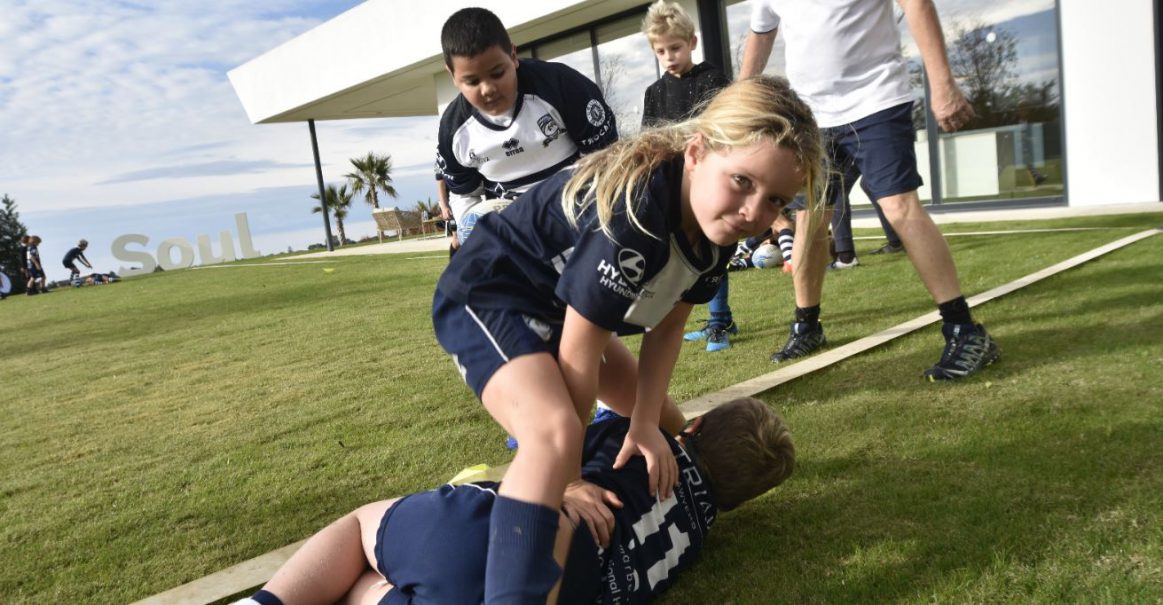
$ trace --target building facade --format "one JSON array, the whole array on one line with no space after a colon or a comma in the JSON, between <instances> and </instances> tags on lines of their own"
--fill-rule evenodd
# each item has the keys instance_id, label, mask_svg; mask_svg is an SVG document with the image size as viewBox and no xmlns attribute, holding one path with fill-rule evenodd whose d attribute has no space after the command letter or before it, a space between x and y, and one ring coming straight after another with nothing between
<instances>
[{"instance_id":1,"label":"building facade","mask_svg":"<svg viewBox=\"0 0 1163 605\"><path fill-rule=\"evenodd\" d=\"M1159 17L1151 0L1117 0L1111 4L1079 0L934 0L943 24L952 67L979 117L957 133L940 132L929 115L924 75L917 50L903 19L898 23L917 101L914 117L919 164L925 181L920 197L938 210L1010 206L1057 205L1081 206L1160 201L1162 183ZM422 12L402 0L372 0L232 71L230 77L251 118L255 123L436 114L458 94L445 72L439 46L439 28L446 16L465 4L440 0L426 2ZM616 112L622 133L634 133L640 124L643 90L661 74L639 27L648 3L611 0L566 1L545 0L535 3L515 1L485 2L509 27L520 56L564 62L596 81ZM748 28L751 0L679 0L698 23L700 43L695 56L736 74ZM778 37L766 73L783 74L783 45ZM856 186L853 204L865 202ZM375 57L354 64L351 57ZM396 26L407 11L407 25Z\"/></svg>"}]
</instances>

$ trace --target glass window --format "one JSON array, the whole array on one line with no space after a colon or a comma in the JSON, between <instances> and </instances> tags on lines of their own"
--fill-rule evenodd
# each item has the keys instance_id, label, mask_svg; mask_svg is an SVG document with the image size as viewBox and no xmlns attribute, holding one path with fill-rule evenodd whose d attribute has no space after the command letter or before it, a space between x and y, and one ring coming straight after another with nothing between
<instances>
[{"instance_id":1,"label":"glass window","mask_svg":"<svg viewBox=\"0 0 1163 605\"><path fill-rule=\"evenodd\" d=\"M949 202L1062 196L1063 190L1059 63L1055 0L1030 0L1019 3L1002 0L936 0L954 74L976 111L978 117L956 133L939 133L938 150L942 203ZM931 200L929 145L926 128L925 98L921 63L917 47L898 8L903 53L908 64L916 104L914 112L918 169L926 183L918 192L922 200ZM737 76L749 25L752 1L724 1L733 70ZM785 75L784 45L779 35L764 73ZM852 192L853 205L869 203L858 185Z\"/></svg>"},{"instance_id":2,"label":"glass window","mask_svg":"<svg viewBox=\"0 0 1163 605\"><path fill-rule=\"evenodd\" d=\"M620 136L632 135L638 132L641 126L643 101L646 88L660 77L658 65L646 37L640 32L642 16L635 16L599 27L596 32L600 79L599 84L607 102L615 112Z\"/></svg>"},{"instance_id":3,"label":"glass window","mask_svg":"<svg viewBox=\"0 0 1163 605\"><path fill-rule=\"evenodd\" d=\"M538 59L563 63L575 69L592 80L596 81L590 33L586 31L536 46L535 53Z\"/></svg>"},{"instance_id":4,"label":"glass window","mask_svg":"<svg viewBox=\"0 0 1163 605\"><path fill-rule=\"evenodd\" d=\"M978 116L959 132L940 134L943 202L1061 196L1063 192L1061 125L1056 6L1054 0L1035 0L1018 4L1004 0L980 0L969 5L953 0L936 0L947 41L950 66Z\"/></svg>"},{"instance_id":5,"label":"glass window","mask_svg":"<svg viewBox=\"0 0 1163 605\"><path fill-rule=\"evenodd\" d=\"M742 61L744 44L750 31L750 19L753 1L747 0L740 2L726 2L725 11L729 42L730 58L734 77L738 75ZM782 36L777 35L773 48L763 73L782 76L786 75L785 46Z\"/></svg>"}]
</instances>

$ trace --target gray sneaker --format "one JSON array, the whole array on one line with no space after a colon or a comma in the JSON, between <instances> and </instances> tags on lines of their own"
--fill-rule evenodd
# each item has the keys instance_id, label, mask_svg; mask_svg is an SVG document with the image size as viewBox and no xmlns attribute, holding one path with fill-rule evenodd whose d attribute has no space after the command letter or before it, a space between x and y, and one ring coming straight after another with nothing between
<instances>
[{"instance_id":1,"label":"gray sneaker","mask_svg":"<svg viewBox=\"0 0 1163 605\"><path fill-rule=\"evenodd\" d=\"M942 330L946 340L946 345L941 358L935 365L925 371L923 375L930 382L941 380L953 380L965 377L975 373L997 360L1000 355L999 348L981 324L944 324Z\"/></svg>"}]
</instances>

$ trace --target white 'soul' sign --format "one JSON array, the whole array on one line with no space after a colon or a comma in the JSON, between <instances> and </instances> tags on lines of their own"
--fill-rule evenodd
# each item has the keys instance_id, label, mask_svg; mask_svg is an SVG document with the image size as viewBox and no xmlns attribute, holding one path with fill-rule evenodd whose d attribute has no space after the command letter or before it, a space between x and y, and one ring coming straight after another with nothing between
<instances>
[{"instance_id":1,"label":"white 'soul' sign","mask_svg":"<svg viewBox=\"0 0 1163 605\"><path fill-rule=\"evenodd\" d=\"M112 246L112 253L119 260L132 263L140 263L140 267L120 267L121 275L126 276L152 272L159 266L166 271L193 266L195 259L195 250L188 240L180 237L163 240L157 248L156 258L147 251L136 251L127 249L127 245L134 244L144 247L149 244L149 237L141 234L125 234L115 239ZM236 256L231 231L220 231L221 256L214 256L210 237L206 235L197 235L198 247L198 257L201 265L211 265L233 260L260 257L261 253L254 249L246 213L239 213L234 215L239 238L241 256ZM175 251L179 252L177 262L172 256Z\"/></svg>"}]
</instances>

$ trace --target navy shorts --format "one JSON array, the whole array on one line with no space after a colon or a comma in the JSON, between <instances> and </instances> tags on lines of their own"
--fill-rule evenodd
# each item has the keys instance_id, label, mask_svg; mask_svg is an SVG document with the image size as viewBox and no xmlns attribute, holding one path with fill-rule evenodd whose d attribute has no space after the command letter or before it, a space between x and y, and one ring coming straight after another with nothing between
<instances>
[{"instance_id":1,"label":"navy shorts","mask_svg":"<svg viewBox=\"0 0 1163 605\"><path fill-rule=\"evenodd\" d=\"M914 145L916 137L912 121L913 102L907 102L870 115L845 125L821 129L821 138L829 164L827 205L831 207L848 196L856 180L863 175L863 187L871 199L878 200L890 196L917 190L924 183L918 171ZM799 210L804 208L804 198L800 194L788 207Z\"/></svg>"},{"instance_id":2,"label":"navy shorts","mask_svg":"<svg viewBox=\"0 0 1163 605\"><path fill-rule=\"evenodd\" d=\"M375 551L377 570L394 586L381 601L381 605L418 605L428 603L482 603L484 595L484 580L491 510L495 497L495 484L444 485L434 490L403 497L386 511L377 532Z\"/></svg>"},{"instance_id":3,"label":"navy shorts","mask_svg":"<svg viewBox=\"0 0 1163 605\"><path fill-rule=\"evenodd\" d=\"M39 269L34 266L30 265L26 269L29 276L37 279L45 277L45 273Z\"/></svg>"},{"instance_id":4,"label":"navy shorts","mask_svg":"<svg viewBox=\"0 0 1163 605\"><path fill-rule=\"evenodd\" d=\"M480 482L457 486L445 485L433 490L403 497L385 512L377 532L374 552L377 570L394 586L381 601L381 605L467 604L483 602L490 518L498 483ZM597 548L586 525L581 523L574 531L561 586L559 605L592 604L601 592L602 570Z\"/></svg>"},{"instance_id":5,"label":"navy shorts","mask_svg":"<svg viewBox=\"0 0 1163 605\"><path fill-rule=\"evenodd\" d=\"M445 351L449 353L466 383L479 398L491 377L502 366L518 356L545 352L557 357L561 336L562 323L534 317L509 309L478 309L449 299L437 288L433 302L433 321L437 339Z\"/></svg>"}]
</instances>

